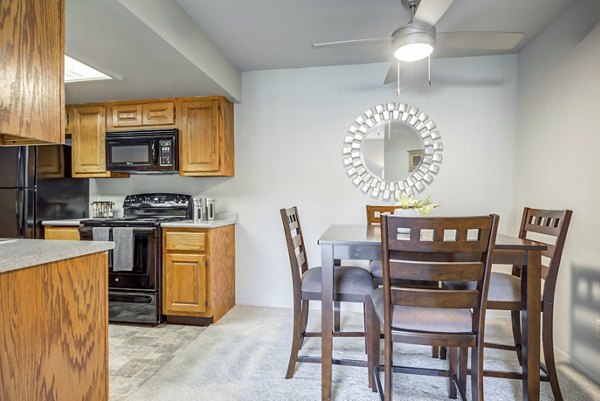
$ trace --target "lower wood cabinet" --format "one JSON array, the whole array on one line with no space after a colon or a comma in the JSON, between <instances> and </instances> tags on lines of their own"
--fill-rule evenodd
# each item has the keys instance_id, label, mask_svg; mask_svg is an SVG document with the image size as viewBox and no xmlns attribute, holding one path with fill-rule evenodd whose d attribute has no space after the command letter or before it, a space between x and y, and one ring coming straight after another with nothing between
<instances>
[{"instance_id":1,"label":"lower wood cabinet","mask_svg":"<svg viewBox=\"0 0 600 401\"><path fill-rule=\"evenodd\" d=\"M44 239L49 240L80 240L79 227L65 226L44 226Z\"/></svg>"},{"instance_id":2,"label":"lower wood cabinet","mask_svg":"<svg viewBox=\"0 0 600 401\"><path fill-rule=\"evenodd\" d=\"M235 305L235 225L207 229L173 228L163 228L163 273L162 292L163 312L167 317L167 321L195 324L207 324L217 321Z\"/></svg>"}]
</instances>

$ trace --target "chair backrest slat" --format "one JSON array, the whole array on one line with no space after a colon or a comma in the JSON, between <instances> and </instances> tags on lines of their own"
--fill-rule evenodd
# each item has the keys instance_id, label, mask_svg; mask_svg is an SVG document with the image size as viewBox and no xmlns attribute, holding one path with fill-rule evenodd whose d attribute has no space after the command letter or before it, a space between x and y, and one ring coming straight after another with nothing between
<instances>
[{"instance_id":1,"label":"chair backrest slat","mask_svg":"<svg viewBox=\"0 0 600 401\"><path fill-rule=\"evenodd\" d=\"M292 280L295 292L299 292L301 287L301 277L304 272L308 270L308 265L302 231L299 219L297 207L293 207L286 209L280 209L280 213L285 234L287 248L292 274Z\"/></svg>"},{"instance_id":2,"label":"chair backrest slat","mask_svg":"<svg viewBox=\"0 0 600 401\"><path fill-rule=\"evenodd\" d=\"M382 264L383 268L384 324L390 324L392 309L386 305L395 305L430 308L452 308L473 310L472 332L483 332L486 300L490 274L492 257L499 219L497 215L468 217L405 217L386 215L382 217ZM445 281L467 281L476 283L473 289L443 289L435 287L410 288L392 287L392 279L398 278L412 280Z\"/></svg>"},{"instance_id":3,"label":"chair backrest slat","mask_svg":"<svg viewBox=\"0 0 600 401\"><path fill-rule=\"evenodd\" d=\"M479 301L479 291L475 290L454 290L450 291L439 289L434 290L423 288L404 288L400 287L391 292L391 299L393 304L406 306L430 308L476 308Z\"/></svg>"},{"instance_id":4,"label":"chair backrest slat","mask_svg":"<svg viewBox=\"0 0 600 401\"><path fill-rule=\"evenodd\" d=\"M433 262L427 263L414 261L400 262L390 261L390 278L395 279L425 281L477 281L482 279L483 271L483 267L482 262L447 263Z\"/></svg>"},{"instance_id":5,"label":"chair backrest slat","mask_svg":"<svg viewBox=\"0 0 600 401\"><path fill-rule=\"evenodd\" d=\"M519 235L519 238L525 239L529 239L546 244L549 248L541 254L550 260L549 261L546 268L542 268L542 277L545 281L543 298L545 302L553 302L557 278L565 242L572 215L572 210L551 210L537 209L525 207L523 213ZM516 265L512 273L519 276L520 270ZM542 240L539 234L546 237Z\"/></svg>"},{"instance_id":6,"label":"chair backrest slat","mask_svg":"<svg viewBox=\"0 0 600 401\"><path fill-rule=\"evenodd\" d=\"M367 223L369 225L377 225L381 224L381 214L388 213L393 214L396 208L395 206L388 206L370 205L366 205Z\"/></svg>"}]
</instances>

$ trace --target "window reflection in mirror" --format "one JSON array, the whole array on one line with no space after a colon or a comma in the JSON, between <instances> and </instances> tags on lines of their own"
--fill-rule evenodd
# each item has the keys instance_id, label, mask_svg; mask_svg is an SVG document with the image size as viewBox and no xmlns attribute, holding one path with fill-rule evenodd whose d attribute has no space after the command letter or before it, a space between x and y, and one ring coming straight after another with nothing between
<instances>
[{"instance_id":1,"label":"window reflection in mirror","mask_svg":"<svg viewBox=\"0 0 600 401\"><path fill-rule=\"evenodd\" d=\"M381 122L370 129L361 145L361 155L366 168L374 175L385 181L400 181L406 179L419 165L423 156L423 147L420 135L413 127L399 120L388 120Z\"/></svg>"}]
</instances>

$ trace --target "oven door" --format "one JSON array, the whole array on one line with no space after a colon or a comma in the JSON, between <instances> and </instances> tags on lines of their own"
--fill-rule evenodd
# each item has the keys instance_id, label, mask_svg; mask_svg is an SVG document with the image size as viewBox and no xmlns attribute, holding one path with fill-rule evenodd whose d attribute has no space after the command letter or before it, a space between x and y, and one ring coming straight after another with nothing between
<instances>
[{"instance_id":1,"label":"oven door","mask_svg":"<svg viewBox=\"0 0 600 401\"><path fill-rule=\"evenodd\" d=\"M161 264L160 259L160 232L158 227L133 227L133 263L131 267L126 269L114 265L114 250L109 251L108 265L109 269L109 288L113 288L143 290L160 290L160 268ZM81 240L93 240L93 228L84 226L80 230ZM112 228L109 234L109 240L113 239Z\"/></svg>"},{"instance_id":2,"label":"oven door","mask_svg":"<svg viewBox=\"0 0 600 401\"><path fill-rule=\"evenodd\" d=\"M159 292L155 291L143 291L121 290L109 290L109 322L152 324L156 325L161 322Z\"/></svg>"}]
</instances>

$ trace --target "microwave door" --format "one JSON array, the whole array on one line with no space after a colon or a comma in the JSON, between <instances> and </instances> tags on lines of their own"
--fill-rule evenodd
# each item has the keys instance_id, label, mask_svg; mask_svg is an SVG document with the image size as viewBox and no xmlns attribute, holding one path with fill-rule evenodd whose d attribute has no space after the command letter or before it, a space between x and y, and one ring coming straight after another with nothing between
<instances>
[{"instance_id":1,"label":"microwave door","mask_svg":"<svg viewBox=\"0 0 600 401\"><path fill-rule=\"evenodd\" d=\"M156 163L157 153L156 140L140 139L121 139L117 140L107 140L106 144L107 156L107 170L120 171L147 169L152 169Z\"/></svg>"}]
</instances>

